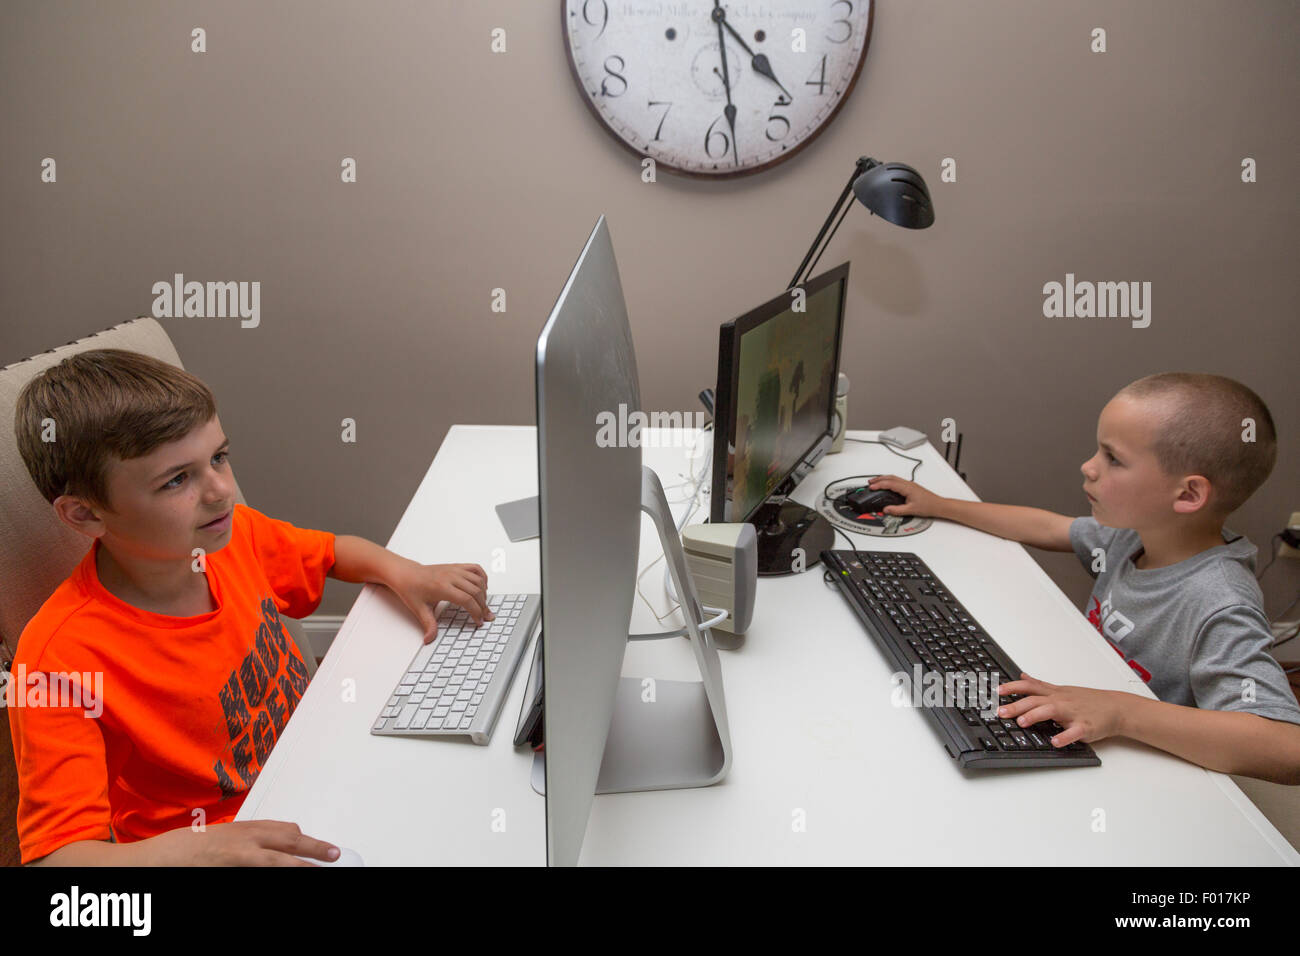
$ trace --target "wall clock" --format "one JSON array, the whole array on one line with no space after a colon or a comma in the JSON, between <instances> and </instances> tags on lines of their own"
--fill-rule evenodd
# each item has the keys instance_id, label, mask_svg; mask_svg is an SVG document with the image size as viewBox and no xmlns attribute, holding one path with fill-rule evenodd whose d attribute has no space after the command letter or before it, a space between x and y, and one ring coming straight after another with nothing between
<instances>
[{"instance_id":1,"label":"wall clock","mask_svg":"<svg viewBox=\"0 0 1300 956\"><path fill-rule=\"evenodd\" d=\"M603 125L624 146L640 156L654 157L657 166L703 178L750 175L784 161L806 146L829 124L853 89L866 57L875 0L560 0L568 63L585 101Z\"/></svg>"}]
</instances>

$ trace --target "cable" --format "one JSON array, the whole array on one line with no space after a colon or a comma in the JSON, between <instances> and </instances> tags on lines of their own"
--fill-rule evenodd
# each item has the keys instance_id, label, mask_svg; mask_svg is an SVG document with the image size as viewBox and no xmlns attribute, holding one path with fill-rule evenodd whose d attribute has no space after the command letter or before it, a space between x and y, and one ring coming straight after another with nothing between
<instances>
[{"instance_id":1,"label":"cable","mask_svg":"<svg viewBox=\"0 0 1300 956\"><path fill-rule=\"evenodd\" d=\"M665 566L664 577L664 588L674 605L662 615L658 614L640 589L640 581L646 572L663 558L662 554L641 571L637 579L637 593L659 622L663 624L663 618L681 608L680 600L675 592L669 569ZM922 463L921 459L904 455L888 443L875 440L853 438L845 435L846 441L881 445L896 456L913 463L908 481L914 481L917 470ZM699 476L694 476L695 492L692 496L690 507L677 524L677 530L679 534L697 507L697 500L710 460L706 460L706 469L702 469ZM830 482L823 488L822 499L831 500L826 493L832 484L859 478L876 478L882 474L844 476ZM859 560L863 560L863 555L858 550L854 541L840 528L832 524L833 528L844 537ZM633 639L652 639L662 635L637 636ZM711 423L701 431L701 435L714 427ZM719 610L702 605L707 612ZM684 630L672 634L684 633Z\"/></svg>"},{"instance_id":2,"label":"cable","mask_svg":"<svg viewBox=\"0 0 1300 956\"><path fill-rule=\"evenodd\" d=\"M1300 603L1300 594L1292 602L1277 615L1270 620L1276 621L1284 617L1287 612L1298 603Z\"/></svg>"},{"instance_id":3,"label":"cable","mask_svg":"<svg viewBox=\"0 0 1300 956\"><path fill-rule=\"evenodd\" d=\"M882 445L897 456L914 463L908 481L914 481L916 472L922 462L918 459L903 455L887 443L876 440L860 439L845 436L845 440ZM829 501L833 500L827 493L831 486L840 482L863 478L871 479L882 475L872 474L870 475L853 475L836 479L830 482L823 488L822 498ZM846 540L859 562L865 563L865 558L858 549L854 540L841 528L831 521L832 528ZM830 571L826 570L823 575L823 582L834 587ZM866 532L855 532L863 534Z\"/></svg>"},{"instance_id":4,"label":"cable","mask_svg":"<svg viewBox=\"0 0 1300 956\"><path fill-rule=\"evenodd\" d=\"M1280 532L1274 535L1271 540L1271 556L1269 561L1259 573L1256 577L1257 581L1262 580L1265 573L1269 570L1276 559L1280 550L1277 546L1277 541L1283 537Z\"/></svg>"},{"instance_id":5,"label":"cable","mask_svg":"<svg viewBox=\"0 0 1300 956\"><path fill-rule=\"evenodd\" d=\"M664 632L656 632L641 634L629 634L628 640L655 640L689 635L689 629L684 626L674 631ZM701 605L704 611L715 613L714 617L702 623L698 626L700 630L705 630L715 626L728 617L731 611L724 609Z\"/></svg>"},{"instance_id":6,"label":"cable","mask_svg":"<svg viewBox=\"0 0 1300 956\"><path fill-rule=\"evenodd\" d=\"M1287 636L1283 637L1275 633L1273 643L1269 644L1270 649L1276 648L1296 638L1300 633L1300 622L1297 622L1295 629ZM1281 620L1297 603L1300 603L1300 594L1292 602L1277 615L1269 619L1271 624L1275 626L1279 623L1290 627L1290 622L1286 622Z\"/></svg>"},{"instance_id":7,"label":"cable","mask_svg":"<svg viewBox=\"0 0 1300 956\"><path fill-rule=\"evenodd\" d=\"M1300 623L1290 632L1290 634L1275 641L1270 645L1270 649L1275 649L1295 639L1300 633Z\"/></svg>"},{"instance_id":8,"label":"cable","mask_svg":"<svg viewBox=\"0 0 1300 956\"><path fill-rule=\"evenodd\" d=\"M871 479L882 476L879 474L864 474L862 475L853 475L841 477L833 480L825 485L823 489L822 496L823 500L833 500L827 492L831 486L842 482L851 481L855 479Z\"/></svg>"},{"instance_id":9,"label":"cable","mask_svg":"<svg viewBox=\"0 0 1300 956\"><path fill-rule=\"evenodd\" d=\"M695 492L691 499L689 508L675 525L678 536L698 507L699 494L705 486L704 480L710 469L712 462L712 449L710 445L710 455L706 456L703 466L700 470L698 475L692 476L695 484ZM670 569L665 565L664 574L664 588L674 606L665 612L665 616L681 607L680 599L676 593L671 578ZM701 435L712 428L712 422L701 431ZM653 564L663 558L662 553Z\"/></svg>"},{"instance_id":10,"label":"cable","mask_svg":"<svg viewBox=\"0 0 1300 956\"><path fill-rule=\"evenodd\" d=\"M697 473L686 476L679 475L687 480L671 487L676 488L691 485L693 490L689 499L689 505L681 520L677 522L676 527L678 534L697 509L701 492L705 486L704 481L711 467L712 443L708 447L709 454L705 455L702 466ZM665 566L665 586L675 604L662 614L658 613L641 589L641 580L664 556L663 552L638 573L636 581L636 593L659 623L663 624L664 618L680 608L680 603L675 594L667 587L670 571ZM713 430L713 423L709 422L700 432L696 440L687 450L693 451L706 434Z\"/></svg>"},{"instance_id":11,"label":"cable","mask_svg":"<svg viewBox=\"0 0 1300 956\"><path fill-rule=\"evenodd\" d=\"M660 555L638 574L636 586L637 594L659 623L662 624L665 617L666 617L676 610L679 605L675 605L671 607L661 615L653 609L654 608L641 590L640 583L645 574L656 564L662 559L663 555Z\"/></svg>"},{"instance_id":12,"label":"cable","mask_svg":"<svg viewBox=\"0 0 1300 956\"><path fill-rule=\"evenodd\" d=\"M909 480L914 481L917 468L920 466L922 460L904 455L888 443L876 440L860 439L845 436L845 441L853 441L863 443L879 444L885 447L897 456L915 463Z\"/></svg>"},{"instance_id":13,"label":"cable","mask_svg":"<svg viewBox=\"0 0 1300 956\"><path fill-rule=\"evenodd\" d=\"M859 439L846 436L844 440L882 445L899 457L914 463L908 481L914 481L916 472L923 461L919 459L903 455L887 443L876 440ZM830 487L839 483L856 479L870 479L881 477L883 473L852 475L838 478L827 483L823 489L822 498L828 501L833 501L828 493ZM845 538L852 544L852 539Z\"/></svg>"},{"instance_id":14,"label":"cable","mask_svg":"<svg viewBox=\"0 0 1300 956\"><path fill-rule=\"evenodd\" d=\"M864 556L858 550L854 541L843 530L833 524L832 527L845 538L845 540L849 542L850 547L860 562L864 562Z\"/></svg>"}]
</instances>

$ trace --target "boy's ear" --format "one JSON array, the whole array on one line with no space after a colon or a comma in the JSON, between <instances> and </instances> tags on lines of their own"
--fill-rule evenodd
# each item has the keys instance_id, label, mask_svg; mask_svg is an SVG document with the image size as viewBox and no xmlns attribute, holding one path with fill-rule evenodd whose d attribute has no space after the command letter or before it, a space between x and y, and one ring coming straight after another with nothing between
<instances>
[{"instance_id":1,"label":"boy's ear","mask_svg":"<svg viewBox=\"0 0 1300 956\"><path fill-rule=\"evenodd\" d=\"M1175 501L1174 508L1177 513L1191 514L1200 511L1208 511L1212 496L1213 488L1209 480L1201 475L1188 475L1182 481L1179 496Z\"/></svg>"},{"instance_id":2,"label":"boy's ear","mask_svg":"<svg viewBox=\"0 0 1300 956\"><path fill-rule=\"evenodd\" d=\"M97 511L106 509L96 509L79 496L63 495L54 500L53 506L60 521L73 530L92 537L99 537L103 532L103 523Z\"/></svg>"}]
</instances>

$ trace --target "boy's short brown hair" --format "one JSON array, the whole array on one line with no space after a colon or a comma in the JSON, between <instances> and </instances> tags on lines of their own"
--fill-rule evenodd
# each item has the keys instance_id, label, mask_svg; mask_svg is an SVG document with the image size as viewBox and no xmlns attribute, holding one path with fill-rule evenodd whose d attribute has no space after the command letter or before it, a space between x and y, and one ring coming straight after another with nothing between
<instances>
[{"instance_id":1,"label":"boy's short brown hair","mask_svg":"<svg viewBox=\"0 0 1300 956\"><path fill-rule=\"evenodd\" d=\"M215 398L204 383L181 368L143 354L120 349L101 349L79 352L40 373L26 385L17 400L14 425L19 452L38 489L51 504L63 494L78 497L111 513L108 491L109 457L127 460L142 457L158 446L180 439L216 416Z\"/></svg>"},{"instance_id":2,"label":"boy's short brown hair","mask_svg":"<svg viewBox=\"0 0 1300 956\"><path fill-rule=\"evenodd\" d=\"M1212 374L1181 372L1166 372L1147 376L1124 387L1114 397L1153 399L1159 414L1152 450L1161 468L1170 476L1201 475L1210 480L1212 491L1208 507L1222 518L1237 510L1265 481L1276 463L1277 445L1274 422L1268 407L1252 389L1230 378ZM1253 441L1245 440L1248 419L1254 422Z\"/></svg>"}]
</instances>

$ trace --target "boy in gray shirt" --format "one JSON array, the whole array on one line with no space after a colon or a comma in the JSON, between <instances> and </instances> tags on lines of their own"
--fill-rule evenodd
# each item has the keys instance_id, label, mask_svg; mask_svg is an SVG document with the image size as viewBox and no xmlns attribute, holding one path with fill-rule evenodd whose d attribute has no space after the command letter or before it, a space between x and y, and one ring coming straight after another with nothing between
<instances>
[{"instance_id":1,"label":"boy in gray shirt","mask_svg":"<svg viewBox=\"0 0 1300 956\"><path fill-rule=\"evenodd\" d=\"M1027 676L1001 685L1001 693L1015 698L998 712L1027 726L1052 718L1066 729L1051 740L1056 746L1120 735L1143 741L1210 769L1300 785L1300 706L1279 664L1269 652L1273 637L1254 575L1256 549L1247 539L1224 528L1224 523L1268 477L1276 460L1276 434L1269 408L1246 386L1219 375L1161 372L1122 388L1100 413L1097 453L1080 467L1093 516L1074 518L1039 509L942 498L899 476L881 476L869 484L905 495L907 503L884 508L885 513L941 517L1045 550L1074 551L1096 582L1086 608L1087 617L1160 700L1123 692L1054 685Z\"/></svg>"},{"instance_id":2,"label":"boy in gray shirt","mask_svg":"<svg viewBox=\"0 0 1300 956\"><path fill-rule=\"evenodd\" d=\"M1274 638L1262 609L1262 594L1254 576L1257 548L1247 539L1224 528L1222 543L1169 566L1142 570L1133 561L1143 555L1141 539L1134 530L1104 527L1092 516L1073 519L1068 531L1074 551L1096 580L1086 608L1087 618L1162 701L1210 710L1239 710L1300 724L1300 708L1279 665L1268 650Z\"/></svg>"}]
</instances>

